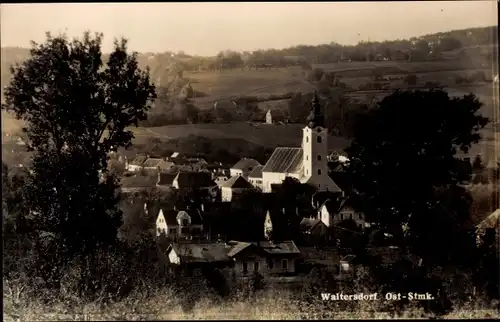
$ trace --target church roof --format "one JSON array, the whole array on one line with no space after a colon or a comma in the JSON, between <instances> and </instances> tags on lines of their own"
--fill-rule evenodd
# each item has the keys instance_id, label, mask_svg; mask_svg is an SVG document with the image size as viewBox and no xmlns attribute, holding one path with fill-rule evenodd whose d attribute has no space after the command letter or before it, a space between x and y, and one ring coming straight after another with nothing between
<instances>
[{"instance_id":1,"label":"church roof","mask_svg":"<svg viewBox=\"0 0 500 322\"><path fill-rule=\"evenodd\" d=\"M303 156L303 152L302 148L278 147L274 151L262 170L262 172L287 173L297 173L301 170L302 166Z\"/></svg>"}]
</instances>

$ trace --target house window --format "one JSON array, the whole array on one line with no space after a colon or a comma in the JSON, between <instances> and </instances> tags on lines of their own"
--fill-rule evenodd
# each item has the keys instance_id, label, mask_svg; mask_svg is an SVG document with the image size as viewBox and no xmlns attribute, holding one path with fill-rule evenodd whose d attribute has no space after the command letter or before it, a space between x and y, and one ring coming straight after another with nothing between
<instances>
[{"instance_id":1,"label":"house window","mask_svg":"<svg viewBox=\"0 0 500 322\"><path fill-rule=\"evenodd\" d=\"M321 169L318 169L317 171L318 175L321 175Z\"/></svg>"},{"instance_id":2,"label":"house window","mask_svg":"<svg viewBox=\"0 0 500 322\"><path fill-rule=\"evenodd\" d=\"M257 260L254 264L254 271L257 272L259 271L259 263Z\"/></svg>"},{"instance_id":3,"label":"house window","mask_svg":"<svg viewBox=\"0 0 500 322\"><path fill-rule=\"evenodd\" d=\"M317 143L321 143L322 142L322 138L323 137L319 136L317 138Z\"/></svg>"},{"instance_id":4,"label":"house window","mask_svg":"<svg viewBox=\"0 0 500 322\"><path fill-rule=\"evenodd\" d=\"M274 265L274 263L272 259L268 259L267 264L269 269L273 269Z\"/></svg>"},{"instance_id":5,"label":"house window","mask_svg":"<svg viewBox=\"0 0 500 322\"><path fill-rule=\"evenodd\" d=\"M188 219L183 219L182 221L182 225L185 226L189 225L188 224Z\"/></svg>"},{"instance_id":6,"label":"house window","mask_svg":"<svg viewBox=\"0 0 500 322\"><path fill-rule=\"evenodd\" d=\"M248 266L247 262L242 262L242 271L243 273L247 273L248 271Z\"/></svg>"},{"instance_id":7,"label":"house window","mask_svg":"<svg viewBox=\"0 0 500 322\"><path fill-rule=\"evenodd\" d=\"M169 231L170 234L175 234L176 233L176 229L175 228L171 228Z\"/></svg>"},{"instance_id":8,"label":"house window","mask_svg":"<svg viewBox=\"0 0 500 322\"><path fill-rule=\"evenodd\" d=\"M248 171L252 171L252 169L254 168L250 167L249 166Z\"/></svg>"},{"instance_id":9,"label":"house window","mask_svg":"<svg viewBox=\"0 0 500 322\"><path fill-rule=\"evenodd\" d=\"M343 214L340 214L340 219L343 220Z\"/></svg>"},{"instance_id":10,"label":"house window","mask_svg":"<svg viewBox=\"0 0 500 322\"><path fill-rule=\"evenodd\" d=\"M352 213L349 215L349 219L352 220Z\"/></svg>"},{"instance_id":11,"label":"house window","mask_svg":"<svg viewBox=\"0 0 500 322\"><path fill-rule=\"evenodd\" d=\"M288 261L287 259L283 259L282 262L282 266L283 270L287 270L288 266Z\"/></svg>"},{"instance_id":12,"label":"house window","mask_svg":"<svg viewBox=\"0 0 500 322\"><path fill-rule=\"evenodd\" d=\"M359 228L362 229L362 224L359 224Z\"/></svg>"},{"instance_id":13,"label":"house window","mask_svg":"<svg viewBox=\"0 0 500 322\"><path fill-rule=\"evenodd\" d=\"M181 233L183 234L187 234L189 231L190 230L186 227L182 227L181 229Z\"/></svg>"},{"instance_id":14,"label":"house window","mask_svg":"<svg viewBox=\"0 0 500 322\"><path fill-rule=\"evenodd\" d=\"M321 155L318 155L317 158L318 161L321 161Z\"/></svg>"}]
</instances>

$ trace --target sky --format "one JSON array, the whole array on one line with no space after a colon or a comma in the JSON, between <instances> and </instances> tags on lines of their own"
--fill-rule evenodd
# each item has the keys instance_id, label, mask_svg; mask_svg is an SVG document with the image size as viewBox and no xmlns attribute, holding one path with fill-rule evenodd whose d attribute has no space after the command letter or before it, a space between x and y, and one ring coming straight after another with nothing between
<instances>
[{"instance_id":1,"label":"sky","mask_svg":"<svg viewBox=\"0 0 500 322\"><path fill-rule=\"evenodd\" d=\"M371 2L329 2L233 3L84 3L4 4L0 5L1 46L30 47L30 41L44 42L47 30L54 34L64 32L70 37L80 37L85 30L104 33L103 52L111 51L114 38L123 36L129 40L129 49L141 52L183 51L189 54L214 55L224 49L241 50L252 50L268 48L283 48L301 44L314 45L335 42L345 45L355 44L362 40L378 41L409 38L426 34L457 29L498 25L497 1L469 1Z\"/></svg>"}]
</instances>

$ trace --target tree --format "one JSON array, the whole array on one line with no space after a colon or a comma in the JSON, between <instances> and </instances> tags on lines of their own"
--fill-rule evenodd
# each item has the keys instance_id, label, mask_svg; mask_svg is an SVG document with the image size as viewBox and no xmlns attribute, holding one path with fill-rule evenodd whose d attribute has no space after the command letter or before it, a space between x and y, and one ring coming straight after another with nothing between
<instances>
[{"instance_id":1,"label":"tree","mask_svg":"<svg viewBox=\"0 0 500 322\"><path fill-rule=\"evenodd\" d=\"M1 109L14 112L17 118L24 121L28 147L32 152L33 167L22 192L36 231L51 236L44 245L39 242L37 252L43 278L58 285L60 269L73 258L81 258L86 268L94 266L93 258L97 250L115 243L117 232L121 219L121 213L117 206L118 197L115 192L119 182L107 169L108 153L120 147L129 147L134 134L125 128L146 118L146 113L156 97L155 89L149 78L149 71L139 70L135 52L131 55L127 53L127 43L125 39L115 40L114 51L110 54L108 64L103 64L101 49L102 34L92 35L87 31L81 39L68 40L65 35L53 38L48 32L46 42L42 44L32 43L31 57L24 62L11 68L13 77L5 92L5 103ZM101 171L103 179L98 179Z\"/></svg>"},{"instance_id":2,"label":"tree","mask_svg":"<svg viewBox=\"0 0 500 322\"><path fill-rule=\"evenodd\" d=\"M346 151L349 159L347 170L353 181L353 187L362 201L362 207L369 220L378 222L383 230L394 235L401 242L406 242L423 256L433 256L433 260L447 254L447 247L454 247L454 232L462 232L467 222L470 200L468 194L458 185L470 179L471 174L458 169L463 166L455 156L458 149L467 152L473 143L477 143L481 137L479 132L489 121L477 113L482 105L474 95L470 94L460 98L450 98L446 92L441 90L396 92L385 98L374 108L361 116L356 124L353 142ZM408 229L405 234L402 229L405 224Z\"/></svg>"},{"instance_id":3,"label":"tree","mask_svg":"<svg viewBox=\"0 0 500 322\"><path fill-rule=\"evenodd\" d=\"M481 156L482 155L477 154L473 161L472 166L473 170L477 173L478 173L485 169L484 168L483 162Z\"/></svg>"},{"instance_id":4,"label":"tree","mask_svg":"<svg viewBox=\"0 0 500 322\"><path fill-rule=\"evenodd\" d=\"M404 79L404 83L407 85L415 86L417 83L417 79L418 79L416 75L414 74L408 74Z\"/></svg>"}]
</instances>

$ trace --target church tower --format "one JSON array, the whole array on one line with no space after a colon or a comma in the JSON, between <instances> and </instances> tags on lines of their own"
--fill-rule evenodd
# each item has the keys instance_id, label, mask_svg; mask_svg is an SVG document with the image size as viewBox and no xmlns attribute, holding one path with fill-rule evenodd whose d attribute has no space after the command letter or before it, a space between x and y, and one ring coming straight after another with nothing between
<instances>
[{"instance_id":1,"label":"church tower","mask_svg":"<svg viewBox=\"0 0 500 322\"><path fill-rule=\"evenodd\" d=\"M330 190L335 187L330 187L332 182L328 175L328 165L327 161L328 149L328 132L325 126L325 122L323 112L322 114L316 90L313 97L311 111L307 119L307 124L303 130L303 138L302 142L304 177L306 178L306 182L313 184L320 190Z\"/></svg>"}]
</instances>

